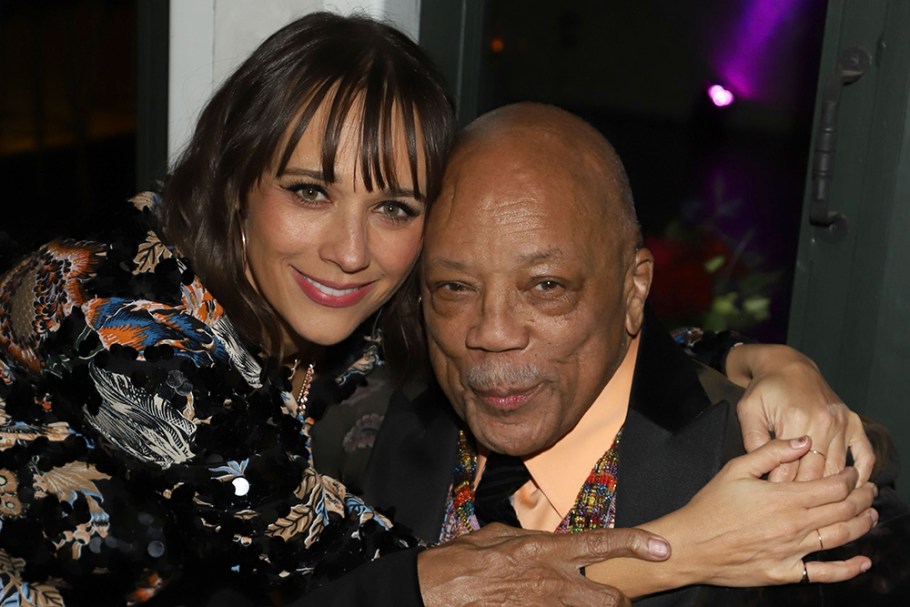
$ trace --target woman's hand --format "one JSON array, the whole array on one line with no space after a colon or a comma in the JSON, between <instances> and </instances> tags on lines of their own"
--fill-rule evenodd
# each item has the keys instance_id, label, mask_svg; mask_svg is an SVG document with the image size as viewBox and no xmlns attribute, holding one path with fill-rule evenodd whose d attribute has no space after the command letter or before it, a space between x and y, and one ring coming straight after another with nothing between
<instances>
[{"instance_id":1,"label":"woman's hand","mask_svg":"<svg viewBox=\"0 0 910 607\"><path fill-rule=\"evenodd\" d=\"M781 463L796 461L810 450L810 442L806 437L789 441L773 440L752 453L731 460L685 507L643 527L666 536L674 545L674 556L666 564L682 584L705 584L740 587L794 583L802 580L804 556L823 549L838 547L863 535L877 523L878 514L871 506L876 490L870 482L856 487L857 471L852 468L818 480L772 483L760 478ZM850 579L872 566L867 556L856 556L844 561L805 561L808 577L813 582L835 582Z\"/></svg>"},{"instance_id":2,"label":"woman's hand","mask_svg":"<svg viewBox=\"0 0 910 607\"><path fill-rule=\"evenodd\" d=\"M580 534L564 535L518 529L500 524L490 524L477 531L420 554L417 564L421 593L425 607L491 605L549 606L553 605L598 606L630 605L628 598L614 587L594 582L579 574L579 568L596 562L619 557L629 557L654 561L667 559L670 551L666 540L639 529L609 529Z\"/></svg>"},{"instance_id":3,"label":"woman's hand","mask_svg":"<svg viewBox=\"0 0 910 607\"><path fill-rule=\"evenodd\" d=\"M838 473L845 468L848 448L858 473L857 487L869 480L875 461L873 449L858 415L847 407L825 381L813 361L793 348L782 345L746 344L730 350L726 364L728 378L747 389L737 408L746 451L753 451L774 437L787 439L805 435L811 436L814 447L799 461L783 464L769 473L771 481L811 480Z\"/></svg>"},{"instance_id":4,"label":"woman's hand","mask_svg":"<svg viewBox=\"0 0 910 607\"><path fill-rule=\"evenodd\" d=\"M641 526L666 538L673 547L672 557L666 561L653 563L628 559L615 559L587 567L586 573L590 580L616 584L624 593L633 598L695 584L741 587L794 583L802 580L803 557L820 549L819 536L827 549L837 547L864 535L878 520L878 513L870 507L876 488L868 483L855 487L857 473L852 467L832 476L811 481L771 483L760 478L782 462L792 462L805 455L812 446L805 437L800 441L773 440L752 453L733 459L681 509ZM807 574L812 582L835 582L852 578L871 566L870 558L857 556L845 561L806 561Z\"/></svg>"}]
</instances>

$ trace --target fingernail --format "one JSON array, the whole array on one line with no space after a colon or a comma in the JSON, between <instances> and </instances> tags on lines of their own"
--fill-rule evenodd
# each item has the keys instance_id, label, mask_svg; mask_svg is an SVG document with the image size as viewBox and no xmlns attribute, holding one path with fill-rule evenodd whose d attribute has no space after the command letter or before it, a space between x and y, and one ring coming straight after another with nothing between
<instances>
[{"instance_id":1,"label":"fingernail","mask_svg":"<svg viewBox=\"0 0 910 607\"><path fill-rule=\"evenodd\" d=\"M871 562L865 562L861 567L861 572L866 572L870 570L872 565Z\"/></svg>"},{"instance_id":2,"label":"fingernail","mask_svg":"<svg viewBox=\"0 0 910 607\"><path fill-rule=\"evenodd\" d=\"M651 555L655 557L666 557L669 553L669 545L663 541L652 537L648 542L648 548Z\"/></svg>"},{"instance_id":3,"label":"fingernail","mask_svg":"<svg viewBox=\"0 0 910 607\"><path fill-rule=\"evenodd\" d=\"M808 444L808 436L804 436L795 439L791 439L790 443L792 448L797 449L804 447Z\"/></svg>"},{"instance_id":4,"label":"fingernail","mask_svg":"<svg viewBox=\"0 0 910 607\"><path fill-rule=\"evenodd\" d=\"M877 526L879 521L879 514L876 509L872 509L870 515L872 519L873 523L873 527Z\"/></svg>"}]
</instances>

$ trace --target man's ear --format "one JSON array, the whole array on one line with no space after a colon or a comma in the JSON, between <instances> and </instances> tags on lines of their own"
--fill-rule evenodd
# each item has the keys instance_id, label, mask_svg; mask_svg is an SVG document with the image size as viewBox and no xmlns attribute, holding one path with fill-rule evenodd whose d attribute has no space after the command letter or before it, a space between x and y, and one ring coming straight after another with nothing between
<instances>
[{"instance_id":1,"label":"man's ear","mask_svg":"<svg viewBox=\"0 0 910 607\"><path fill-rule=\"evenodd\" d=\"M644 305L649 292L653 277L654 262L652 253L647 248L639 248L636 252L627 272L625 289L626 305L626 330L631 337L638 334L643 323Z\"/></svg>"}]
</instances>

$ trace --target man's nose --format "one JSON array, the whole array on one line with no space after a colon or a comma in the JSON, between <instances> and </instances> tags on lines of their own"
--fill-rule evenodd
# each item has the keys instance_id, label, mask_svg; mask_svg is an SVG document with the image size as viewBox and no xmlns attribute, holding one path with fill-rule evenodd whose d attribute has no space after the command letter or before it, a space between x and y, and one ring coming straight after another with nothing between
<instances>
[{"instance_id":1,"label":"man's nose","mask_svg":"<svg viewBox=\"0 0 910 607\"><path fill-rule=\"evenodd\" d=\"M524 349L528 344L528 333L526 325L521 319L519 307L515 305L511 298L505 294L489 291L484 293L478 315L468 329L466 337L466 346L471 349L478 349L493 352L501 352Z\"/></svg>"},{"instance_id":2,"label":"man's nose","mask_svg":"<svg viewBox=\"0 0 910 607\"><path fill-rule=\"evenodd\" d=\"M335 264L346 273L355 273L366 268L370 262L369 233L366 219L361 213L351 212L345 212L339 209L329 226L320 250L320 257L325 261Z\"/></svg>"}]
</instances>

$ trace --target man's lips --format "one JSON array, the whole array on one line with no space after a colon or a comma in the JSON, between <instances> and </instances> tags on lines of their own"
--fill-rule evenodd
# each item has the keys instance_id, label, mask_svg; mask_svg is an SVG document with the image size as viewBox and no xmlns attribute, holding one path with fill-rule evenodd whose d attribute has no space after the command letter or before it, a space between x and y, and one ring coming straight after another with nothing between
<instances>
[{"instance_id":1,"label":"man's lips","mask_svg":"<svg viewBox=\"0 0 910 607\"><path fill-rule=\"evenodd\" d=\"M488 406L494 409L505 412L515 410L523 406L535 396L539 389L540 384L525 388L504 388L488 390L473 390L479 399Z\"/></svg>"},{"instance_id":2,"label":"man's lips","mask_svg":"<svg viewBox=\"0 0 910 607\"><path fill-rule=\"evenodd\" d=\"M295 271L294 276L295 280L305 295L315 302L326 307L339 308L351 306L357 303L367 295L376 283L372 282L353 284L344 284L323 280L317 280L311 277Z\"/></svg>"}]
</instances>

